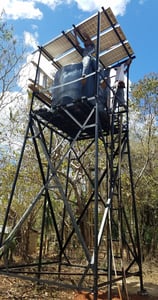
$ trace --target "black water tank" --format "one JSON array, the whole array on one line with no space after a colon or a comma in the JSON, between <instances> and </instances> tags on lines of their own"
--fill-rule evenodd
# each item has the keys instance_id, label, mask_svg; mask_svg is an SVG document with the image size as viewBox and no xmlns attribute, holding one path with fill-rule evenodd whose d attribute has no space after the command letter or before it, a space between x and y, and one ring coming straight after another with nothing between
<instances>
[{"instance_id":1,"label":"black water tank","mask_svg":"<svg viewBox=\"0 0 158 300\"><path fill-rule=\"evenodd\" d=\"M86 78L86 83L84 84L83 85L82 80L76 80L82 77L82 61L81 63L75 64L71 64L63 67L59 70L57 72L55 76L54 83L53 88L54 86L53 93L53 99L52 103L53 107L56 106L65 105L76 101L81 99L83 97L89 98L94 96L95 94L95 74ZM100 109L104 109L106 106L107 98L109 94L109 90L107 86L104 90L103 88L99 87L99 99ZM109 76L109 70L105 70L101 70L102 77ZM92 62L89 67L88 73L90 74L94 72L94 68ZM95 98L93 101L89 101L91 105L95 105ZM56 89L56 86L60 86L58 87Z\"/></svg>"}]
</instances>

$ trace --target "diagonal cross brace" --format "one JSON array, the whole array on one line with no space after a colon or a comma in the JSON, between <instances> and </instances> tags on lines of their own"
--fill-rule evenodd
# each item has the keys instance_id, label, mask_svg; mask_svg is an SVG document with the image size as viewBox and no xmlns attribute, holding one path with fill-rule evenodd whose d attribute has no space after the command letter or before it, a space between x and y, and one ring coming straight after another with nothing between
<instances>
[{"instance_id":1,"label":"diagonal cross brace","mask_svg":"<svg viewBox=\"0 0 158 300\"><path fill-rule=\"evenodd\" d=\"M47 160L52 176L52 180L54 181L55 185L58 189L65 206L69 215L74 229L82 246L86 256L86 257L89 263L90 261L90 256L89 252L82 235L80 231L74 216L73 212L69 203L68 202L67 197L66 197L61 183L56 173L56 169L53 166L48 152L46 146L38 129L34 123L34 128L36 135L37 136L39 140L45 156Z\"/></svg>"}]
</instances>

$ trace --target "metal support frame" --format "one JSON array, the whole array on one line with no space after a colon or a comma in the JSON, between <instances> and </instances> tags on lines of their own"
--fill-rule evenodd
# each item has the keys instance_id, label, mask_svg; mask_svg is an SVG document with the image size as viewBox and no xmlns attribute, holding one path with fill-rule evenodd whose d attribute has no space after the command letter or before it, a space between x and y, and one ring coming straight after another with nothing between
<instances>
[{"instance_id":1,"label":"metal support frame","mask_svg":"<svg viewBox=\"0 0 158 300\"><path fill-rule=\"evenodd\" d=\"M126 111L109 111L108 121L110 124L108 133L102 130L98 105L98 97L99 77L98 73L99 59L100 13L98 13L97 47L96 56L96 81L95 106L88 111L87 116L80 124L68 107L61 107L61 113L68 116L71 124L71 119L81 126L73 137L66 136L52 124L41 117L33 107L34 99L37 95L33 93L28 124L20 157L10 197L6 211L0 242L0 256L2 260L9 243L26 220L40 199L43 199L39 248L39 252L35 262L31 263L9 265L1 264L0 269L0 274L3 274L37 282L46 283L61 287L87 291L94 293L94 300L97 300L98 291L107 288L108 300L112 299L113 286L121 280L126 284L126 277L137 276L140 280L140 290L144 291L143 284L140 243L138 225L136 203L130 154L128 119L128 102ZM26 145L28 140L32 142L37 160L42 183L41 187L20 219L7 237L5 238L5 231L11 206L14 199L14 194ZM85 196L85 202L80 213L76 213L77 202L70 197L70 177L74 162L78 165L86 181L85 188L87 184L91 186L91 192ZM43 246L46 212L47 208L49 209L56 239L57 249L57 256L46 261L43 255ZM129 205L122 192L122 164L124 157L128 165L131 190L130 203L132 215L132 230L129 218ZM92 249L90 249L83 234L81 225L91 205L93 209L93 236ZM53 139L54 135L64 138L64 143L59 145L62 149L62 155L58 157L58 161L54 161L54 152ZM83 162L88 153L94 154L92 162L93 177L89 172ZM69 253L73 243L77 244L76 253L80 252L84 259L81 263L75 260L74 254ZM91 127L93 133L84 140L81 134L86 127ZM132 259L124 265L123 246L127 249ZM59 223L56 207L58 200L62 208L61 223ZM60 176L60 167L67 166L63 181ZM85 144L86 140L86 145L82 146L82 151L77 152L77 144ZM66 223L68 219L70 232L66 233ZM118 251L115 255L114 245L117 244ZM39 65L42 48L39 48L40 52L37 70ZM127 82L129 78L129 69L128 67ZM128 100L128 83L127 85L127 102ZM46 169L42 157L47 164ZM53 195L58 195L59 199ZM35 85L37 77L36 72Z\"/></svg>"}]
</instances>

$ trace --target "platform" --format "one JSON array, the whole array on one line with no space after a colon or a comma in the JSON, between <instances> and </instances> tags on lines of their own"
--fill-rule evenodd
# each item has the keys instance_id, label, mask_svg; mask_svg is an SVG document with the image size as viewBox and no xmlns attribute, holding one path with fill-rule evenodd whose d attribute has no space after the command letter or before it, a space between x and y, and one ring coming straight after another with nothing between
<instances>
[{"instance_id":1,"label":"platform","mask_svg":"<svg viewBox=\"0 0 158 300\"><path fill-rule=\"evenodd\" d=\"M68 138L73 138L80 139L85 139L94 137L95 133L95 108L90 104L88 99L82 99L74 102L70 105L60 106L54 110L45 108L34 111L35 114L43 119L49 123L53 124L57 128L63 132L67 134ZM109 133L110 122L109 115L106 110L99 111L99 133L104 135Z\"/></svg>"}]
</instances>

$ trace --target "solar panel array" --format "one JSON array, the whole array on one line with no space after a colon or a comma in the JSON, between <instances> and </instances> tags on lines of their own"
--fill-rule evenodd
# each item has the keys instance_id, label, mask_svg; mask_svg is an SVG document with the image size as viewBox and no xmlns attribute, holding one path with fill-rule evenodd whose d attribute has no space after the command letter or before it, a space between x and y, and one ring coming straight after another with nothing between
<instances>
[{"instance_id":1,"label":"solar panel array","mask_svg":"<svg viewBox=\"0 0 158 300\"><path fill-rule=\"evenodd\" d=\"M102 10L99 14L100 20L99 36L100 40L99 55L99 59L102 64L106 67L108 67L127 58L132 57L134 53L132 49L114 15L111 8L106 9L102 8ZM75 27L77 31L81 33L86 32L91 38L97 47L98 17L98 13L97 13L83 22L73 27L66 32L64 32L59 36L54 39L43 46L42 48L49 56L52 61L60 67L73 63L81 62L81 56L74 46L75 42L74 31L74 27Z\"/></svg>"}]
</instances>

